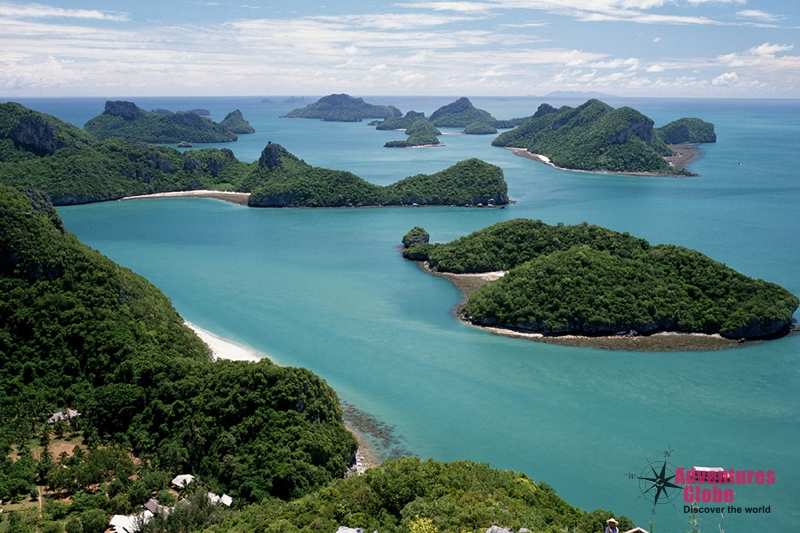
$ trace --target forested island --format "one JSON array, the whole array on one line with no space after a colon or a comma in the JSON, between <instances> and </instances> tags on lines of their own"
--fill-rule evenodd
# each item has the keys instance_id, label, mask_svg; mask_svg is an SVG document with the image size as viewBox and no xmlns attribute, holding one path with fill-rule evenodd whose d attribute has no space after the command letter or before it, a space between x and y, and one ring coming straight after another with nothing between
<instances>
[{"instance_id":1,"label":"forested island","mask_svg":"<svg viewBox=\"0 0 800 533\"><path fill-rule=\"evenodd\" d=\"M499 223L451 242L431 244L426 231L417 227L403 238L405 258L426 262L431 271L456 274L507 272L471 293L463 308L462 317L473 324L551 336L570 335L596 336L631 335L650 335L661 332L717 334L729 339L757 339L783 335L787 332L800 300L780 286L745 276L697 251L674 245L650 245L646 240L588 224L551 226L536 220L517 219Z\"/></svg>"},{"instance_id":2,"label":"forested island","mask_svg":"<svg viewBox=\"0 0 800 533\"><path fill-rule=\"evenodd\" d=\"M524 149L528 153L543 156L555 166L566 169L631 173L646 173L664 175L692 175L687 169L672 167L664 158L675 154L668 144L716 142L713 124L694 118L684 118L656 129L652 120L639 112L629 107L614 108L594 98L575 108L564 106L558 109L546 104L540 105L536 113L526 122L512 130L499 135L492 144L496 146Z\"/></svg>"},{"instance_id":3,"label":"forested island","mask_svg":"<svg viewBox=\"0 0 800 533\"><path fill-rule=\"evenodd\" d=\"M489 112L474 107L474 106L468 98L462 97L451 103L441 107L432 113L430 117L431 122L437 127L460 128L465 128L471 124L476 123L488 123L492 124L497 121Z\"/></svg>"},{"instance_id":4,"label":"forested island","mask_svg":"<svg viewBox=\"0 0 800 533\"><path fill-rule=\"evenodd\" d=\"M404 132L409 137L405 140L399 141L390 141L384 144L385 147L406 147L435 146L441 143L436 135L441 135L441 131L432 124L429 119L424 116L415 120ZM396 119L399 121L404 119Z\"/></svg>"},{"instance_id":5,"label":"forested island","mask_svg":"<svg viewBox=\"0 0 800 533\"><path fill-rule=\"evenodd\" d=\"M250 206L294 206L298 207L382 205L503 205L508 202L506 185L501 168L475 160L466 161L435 174L410 177L385 187L372 184L350 173L308 165L276 144L268 144L258 162L248 163L239 161L231 150L206 148L181 152L173 148L115 138L99 141L84 130L51 116L36 112L14 103L0 104L0 183L46 191L55 205L79 204L155 193L203 189L251 193ZM428 135L424 129L419 135Z\"/></svg>"},{"instance_id":6,"label":"forested island","mask_svg":"<svg viewBox=\"0 0 800 533\"><path fill-rule=\"evenodd\" d=\"M311 118L326 121L359 122L366 118L390 118L402 116L402 112L394 106L374 105L364 102L363 98L355 98L349 95L343 94L332 94L324 97L315 102L304 107L295 109L283 116L287 118Z\"/></svg>"},{"instance_id":7,"label":"forested island","mask_svg":"<svg viewBox=\"0 0 800 533\"><path fill-rule=\"evenodd\" d=\"M91 119L84 126L84 130L99 140L105 140L117 137L132 141L167 144L184 141L192 143L212 143L237 141L237 135L223 124L219 124L194 112L183 112L171 113L167 111L160 113L148 112L136 106L133 102L119 101L107 101L103 113ZM240 122L234 123L239 126Z\"/></svg>"},{"instance_id":8,"label":"forested island","mask_svg":"<svg viewBox=\"0 0 800 533\"><path fill-rule=\"evenodd\" d=\"M219 124L234 134L251 134L255 133L255 130L243 116L240 110L237 109L229 113Z\"/></svg>"},{"instance_id":9,"label":"forested island","mask_svg":"<svg viewBox=\"0 0 800 533\"><path fill-rule=\"evenodd\" d=\"M258 164L258 168L245 182L245 186L252 189L248 205L258 207L325 207L399 205L504 205L508 203L507 188L501 168L476 159L465 160L433 175L415 175L386 186L372 184L349 172L313 167L291 154L278 144L270 144L264 150Z\"/></svg>"},{"instance_id":10,"label":"forested island","mask_svg":"<svg viewBox=\"0 0 800 533\"><path fill-rule=\"evenodd\" d=\"M107 529L112 515L127 516L142 533L203 531L234 532L255 531L292 532L335 531L340 525L390 533L429 531L483 531L494 524L537 531L569 530L581 533L596 533L613 513L602 509L587 513L568 504L547 485L520 474L466 461L444 463L408 458L391 459L359 476L342 479L355 449L355 440L342 424L342 412L335 392L311 371L260 362L210 361L208 349L183 323L167 298L147 281L79 242L66 228L43 193L0 186L0 368L0 501L13 504L3 525L12 532L99 533ZM176 475L192 474L197 478L184 486L174 485ZM210 492L231 496L233 503L222 504ZM628 518L617 517L624 528L634 526Z\"/></svg>"}]
</instances>

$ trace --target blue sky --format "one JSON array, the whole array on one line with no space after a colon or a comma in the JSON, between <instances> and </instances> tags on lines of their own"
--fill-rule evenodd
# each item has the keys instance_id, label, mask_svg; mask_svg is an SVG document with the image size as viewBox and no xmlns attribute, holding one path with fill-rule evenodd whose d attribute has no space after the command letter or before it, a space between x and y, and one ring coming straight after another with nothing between
<instances>
[{"instance_id":1,"label":"blue sky","mask_svg":"<svg viewBox=\"0 0 800 533\"><path fill-rule=\"evenodd\" d=\"M37 3L0 0L0 96L319 95L342 92L358 95L542 95L554 91L594 91L629 96L742 97L800 97L800 0L455 0L265 1L227 2L211 0L66 0Z\"/></svg>"}]
</instances>

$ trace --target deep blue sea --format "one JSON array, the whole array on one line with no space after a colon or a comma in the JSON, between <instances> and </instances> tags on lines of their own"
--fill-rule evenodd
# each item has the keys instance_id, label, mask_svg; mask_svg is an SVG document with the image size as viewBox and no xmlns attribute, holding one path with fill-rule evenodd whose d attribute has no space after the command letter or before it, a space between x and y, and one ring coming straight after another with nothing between
<instances>
[{"instance_id":1,"label":"deep blue sea","mask_svg":"<svg viewBox=\"0 0 800 533\"><path fill-rule=\"evenodd\" d=\"M116 261L143 275L164 291L187 321L258 350L282 364L307 367L325 378L344 400L392 426L403 450L442 461L468 459L522 472L552 485L569 502L584 509L612 509L647 529L651 519L658 533L688 530L682 494L669 504L654 505L641 491L638 478L650 463L774 472L775 484L734 485L736 513L700 515L703 531L797 530L800 511L800 336L734 349L709 352L641 353L555 346L495 336L460 323L451 313L461 294L446 280L428 275L402 258L397 247L404 233L416 225L426 228L434 241L447 241L502 220L523 217L570 224L585 221L648 239L652 243L671 243L696 249L748 275L773 281L800 295L800 100L607 99L612 106L630 105L654 119L657 126L688 115L714 122L719 142L702 147L702 157L689 167L700 176L684 179L628 177L559 171L490 146L492 136L444 134L444 148L384 149L385 141L404 138L401 132L379 132L366 124L277 118L295 106L239 97L235 98L137 98L144 109L208 109L216 121L238 108L258 132L227 145L241 160L254 161L268 141L277 142L310 164L351 171L374 183L387 184L412 174L434 172L474 156L503 167L514 204L505 209L438 208L298 209L258 210L200 198L104 203L58 209L70 232ZM103 110L104 99L21 99L25 105L80 125ZM533 114L543 98L472 98L474 104L503 119ZM456 97L364 97L369 102L429 113ZM548 100L551 105L579 105L581 100ZM750 515L744 508L763 506L770 512Z\"/></svg>"}]
</instances>

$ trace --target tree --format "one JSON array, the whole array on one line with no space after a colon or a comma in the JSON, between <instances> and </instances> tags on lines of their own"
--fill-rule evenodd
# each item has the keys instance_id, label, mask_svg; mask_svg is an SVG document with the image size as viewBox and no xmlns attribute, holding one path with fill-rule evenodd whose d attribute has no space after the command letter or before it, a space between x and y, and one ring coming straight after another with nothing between
<instances>
[{"instance_id":1,"label":"tree","mask_svg":"<svg viewBox=\"0 0 800 533\"><path fill-rule=\"evenodd\" d=\"M65 533L83 533L83 527L81 523L77 517L73 516L67 522L65 526Z\"/></svg>"},{"instance_id":2,"label":"tree","mask_svg":"<svg viewBox=\"0 0 800 533\"><path fill-rule=\"evenodd\" d=\"M90 509L81 513L81 521L83 528L83 533L102 533L107 527L109 518L103 510L99 509Z\"/></svg>"}]
</instances>

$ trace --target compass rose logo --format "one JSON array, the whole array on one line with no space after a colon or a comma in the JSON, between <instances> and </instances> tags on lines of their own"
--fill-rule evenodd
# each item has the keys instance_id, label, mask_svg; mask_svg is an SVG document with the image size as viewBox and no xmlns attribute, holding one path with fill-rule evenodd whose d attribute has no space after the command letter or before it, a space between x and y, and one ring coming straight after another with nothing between
<instances>
[{"instance_id":1,"label":"compass rose logo","mask_svg":"<svg viewBox=\"0 0 800 533\"><path fill-rule=\"evenodd\" d=\"M643 496L655 505L669 503L673 501L682 490L681 486L673 483L675 476L675 467L670 463L666 461L655 461L649 463L638 477L640 490Z\"/></svg>"}]
</instances>

